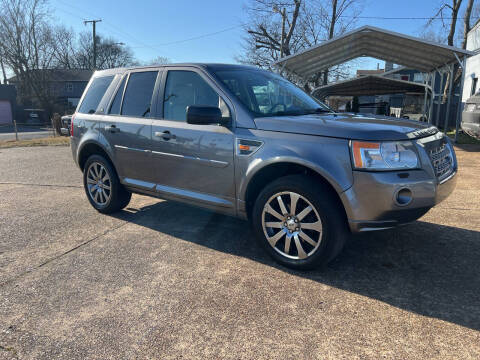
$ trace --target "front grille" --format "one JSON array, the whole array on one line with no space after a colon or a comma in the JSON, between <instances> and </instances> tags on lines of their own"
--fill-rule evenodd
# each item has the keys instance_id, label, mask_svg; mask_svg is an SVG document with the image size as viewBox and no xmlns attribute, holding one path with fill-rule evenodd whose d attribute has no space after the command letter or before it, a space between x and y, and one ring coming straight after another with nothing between
<instances>
[{"instance_id":1,"label":"front grille","mask_svg":"<svg viewBox=\"0 0 480 360\"><path fill-rule=\"evenodd\" d=\"M453 170L453 157L449 145L445 142L436 148L430 149L429 154L430 158L436 174L437 178L441 179L447 177Z\"/></svg>"}]
</instances>

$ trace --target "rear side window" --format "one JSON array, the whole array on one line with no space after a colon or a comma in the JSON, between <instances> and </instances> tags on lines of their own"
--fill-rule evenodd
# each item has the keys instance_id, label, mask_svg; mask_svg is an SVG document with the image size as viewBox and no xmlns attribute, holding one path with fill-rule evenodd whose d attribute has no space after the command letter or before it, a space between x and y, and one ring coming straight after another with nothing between
<instances>
[{"instance_id":1,"label":"rear side window","mask_svg":"<svg viewBox=\"0 0 480 360\"><path fill-rule=\"evenodd\" d=\"M120 114L120 109L122 98L123 93L127 77L128 76L125 76L122 81L118 89L114 99L110 108L109 114Z\"/></svg>"},{"instance_id":2,"label":"rear side window","mask_svg":"<svg viewBox=\"0 0 480 360\"><path fill-rule=\"evenodd\" d=\"M123 115L139 117L150 117L151 105L153 92L158 72L156 71L151 71L149 72L136 72L130 74L125 93L121 113Z\"/></svg>"},{"instance_id":3,"label":"rear side window","mask_svg":"<svg viewBox=\"0 0 480 360\"><path fill-rule=\"evenodd\" d=\"M79 114L80 113L94 114L96 110L107 89L115 76L110 76L99 77L94 79L89 87L81 104L78 110Z\"/></svg>"}]
</instances>

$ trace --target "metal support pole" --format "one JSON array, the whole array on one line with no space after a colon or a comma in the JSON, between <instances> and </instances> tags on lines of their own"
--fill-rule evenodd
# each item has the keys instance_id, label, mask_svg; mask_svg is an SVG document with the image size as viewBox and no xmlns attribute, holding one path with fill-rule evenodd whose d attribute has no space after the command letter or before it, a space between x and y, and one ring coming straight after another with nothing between
<instances>
[{"instance_id":1,"label":"metal support pole","mask_svg":"<svg viewBox=\"0 0 480 360\"><path fill-rule=\"evenodd\" d=\"M424 100L423 109L423 113L422 113L425 120L426 120L427 116L427 102L428 92L427 81L426 76L429 76L426 74L424 74L424 83L425 87L424 92Z\"/></svg>"},{"instance_id":2,"label":"metal support pole","mask_svg":"<svg viewBox=\"0 0 480 360\"><path fill-rule=\"evenodd\" d=\"M434 71L431 78L431 105L429 110L428 123L431 124L432 124L432 120L434 104L435 94L435 87L436 71Z\"/></svg>"},{"instance_id":3,"label":"metal support pole","mask_svg":"<svg viewBox=\"0 0 480 360\"><path fill-rule=\"evenodd\" d=\"M452 91L454 78L453 80L454 72L454 65L450 63L449 67L449 71L450 77L448 93L447 104L446 115L444 123L444 133L447 133L448 129L448 125L450 113Z\"/></svg>"},{"instance_id":4,"label":"metal support pole","mask_svg":"<svg viewBox=\"0 0 480 360\"><path fill-rule=\"evenodd\" d=\"M458 137L459 125L460 125L462 110L462 98L464 85L464 81L466 73L465 71L466 63L466 56L464 56L461 66L462 70L461 80L459 94L458 104L457 109L456 123L455 140L454 138L455 143L457 143Z\"/></svg>"},{"instance_id":5,"label":"metal support pole","mask_svg":"<svg viewBox=\"0 0 480 360\"><path fill-rule=\"evenodd\" d=\"M440 113L442 98L442 91L444 79L444 72L442 71L440 78L439 90L438 97L438 103L436 111L435 122L435 126L437 126L438 128L440 121Z\"/></svg>"},{"instance_id":6,"label":"metal support pole","mask_svg":"<svg viewBox=\"0 0 480 360\"><path fill-rule=\"evenodd\" d=\"M18 141L18 133L16 120L14 120L14 128L16 141Z\"/></svg>"}]
</instances>

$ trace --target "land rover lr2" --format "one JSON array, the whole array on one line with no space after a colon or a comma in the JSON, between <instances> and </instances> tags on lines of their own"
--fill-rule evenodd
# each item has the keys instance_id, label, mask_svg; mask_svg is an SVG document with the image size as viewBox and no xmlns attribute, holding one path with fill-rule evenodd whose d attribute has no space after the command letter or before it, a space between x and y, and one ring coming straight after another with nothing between
<instances>
[{"instance_id":1,"label":"land rover lr2","mask_svg":"<svg viewBox=\"0 0 480 360\"><path fill-rule=\"evenodd\" d=\"M71 147L74 160L82 171L86 195L92 206L101 213L112 213L127 206L133 192L178 201L249 220L258 241L273 258L284 265L299 269L307 269L327 263L339 253L349 233L391 228L418 219L453 191L456 181L457 163L454 150L448 138L431 125L405 119L337 113L277 74L247 66L212 64L170 65L96 71L86 89L71 122ZM187 226L190 219L177 219Z\"/></svg>"}]
</instances>

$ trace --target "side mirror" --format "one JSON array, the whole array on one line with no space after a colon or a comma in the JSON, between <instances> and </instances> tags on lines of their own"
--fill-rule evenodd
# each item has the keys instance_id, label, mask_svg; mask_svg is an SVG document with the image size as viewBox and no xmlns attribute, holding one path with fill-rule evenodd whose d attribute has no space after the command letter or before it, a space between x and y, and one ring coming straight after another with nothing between
<instances>
[{"instance_id":1,"label":"side mirror","mask_svg":"<svg viewBox=\"0 0 480 360\"><path fill-rule=\"evenodd\" d=\"M222 118L222 116L220 108L211 106L202 106L192 105L187 107L186 111L186 115L187 123L192 124L202 125L213 124L217 124L226 125L227 123L226 119Z\"/></svg>"}]
</instances>

